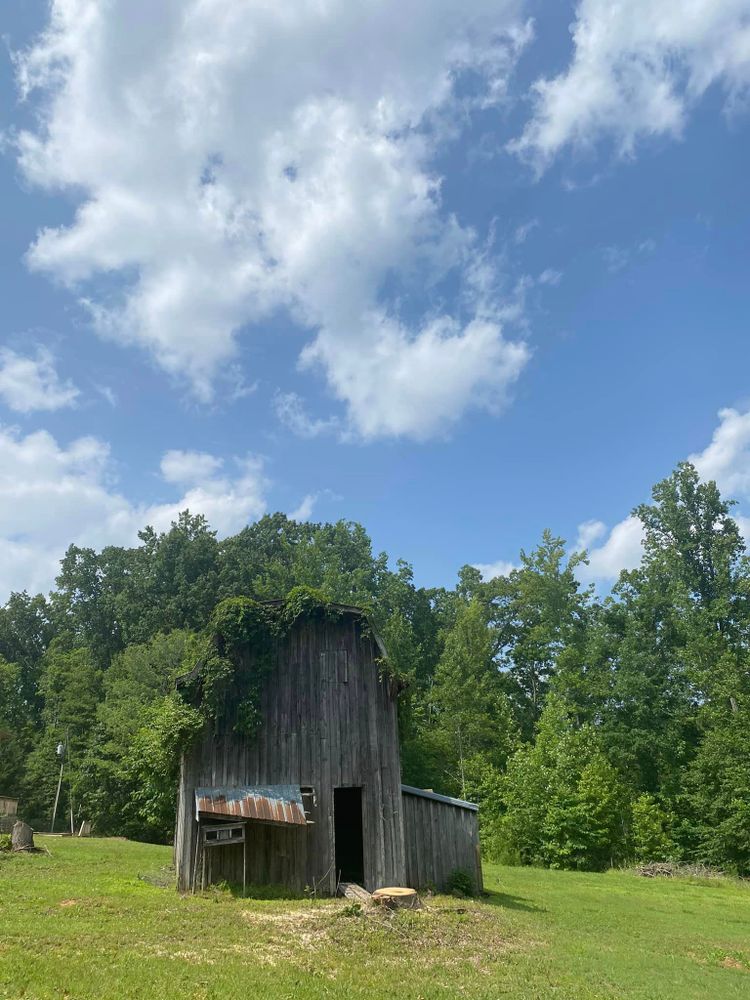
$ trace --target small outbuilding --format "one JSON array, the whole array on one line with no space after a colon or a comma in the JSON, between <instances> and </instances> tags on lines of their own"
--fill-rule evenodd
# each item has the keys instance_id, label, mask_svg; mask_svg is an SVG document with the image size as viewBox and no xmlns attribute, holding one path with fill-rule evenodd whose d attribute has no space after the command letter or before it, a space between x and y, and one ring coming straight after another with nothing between
<instances>
[{"instance_id":1,"label":"small outbuilding","mask_svg":"<svg viewBox=\"0 0 750 1000\"><path fill-rule=\"evenodd\" d=\"M213 700L203 730L182 757L175 836L175 858L178 888L185 892L222 880L235 884L282 884L294 890L332 896L341 882L357 883L370 891L385 885L442 886L453 868L465 869L481 889L477 810L472 804L401 785L397 703L402 685L389 669L386 651L361 608L291 597L287 602L230 601L213 642L222 669L205 660L177 683L184 699L197 706Z\"/></svg>"},{"instance_id":2,"label":"small outbuilding","mask_svg":"<svg viewBox=\"0 0 750 1000\"><path fill-rule=\"evenodd\" d=\"M5 796L0 796L0 816L16 816L18 807L18 799Z\"/></svg>"},{"instance_id":3,"label":"small outbuilding","mask_svg":"<svg viewBox=\"0 0 750 1000\"><path fill-rule=\"evenodd\" d=\"M18 805L18 799L9 797L4 795L0 797L0 833L6 833L10 832L17 819Z\"/></svg>"}]
</instances>

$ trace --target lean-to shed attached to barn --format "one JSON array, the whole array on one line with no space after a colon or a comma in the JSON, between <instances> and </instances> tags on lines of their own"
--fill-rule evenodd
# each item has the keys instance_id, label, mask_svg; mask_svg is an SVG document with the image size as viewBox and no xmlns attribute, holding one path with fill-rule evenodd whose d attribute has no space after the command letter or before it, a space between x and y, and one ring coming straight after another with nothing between
<instances>
[{"instance_id":1,"label":"lean-to shed attached to barn","mask_svg":"<svg viewBox=\"0 0 750 1000\"><path fill-rule=\"evenodd\" d=\"M459 870L471 876L476 891L481 892L483 888L481 864L477 804L409 786L402 785L405 835L406 876L408 885L417 888L428 886L444 889L451 873Z\"/></svg>"},{"instance_id":2,"label":"lean-to shed attached to barn","mask_svg":"<svg viewBox=\"0 0 750 1000\"><path fill-rule=\"evenodd\" d=\"M215 645L227 675L202 662L177 684L185 700L199 706L213 698L214 714L207 714L203 732L182 757L175 842L178 889L184 891L222 880L235 884L280 884L299 891L306 888L324 896L334 894L339 882L354 882L371 891L383 885L408 885L404 814L413 791L401 789L397 705L400 683L388 670L385 651L360 608L302 600L297 610L287 602L256 602L240 599L227 603L231 644L219 627ZM470 847L445 844L444 858L467 857L475 848L474 832ZM442 871L429 872L427 860L416 874L438 885L443 882ZM467 836L463 827L450 820L440 827L450 835ZM237 632L244 615L256 626ZM442 857L436 838L429 857Z\"/></svg>"}]
</instances>

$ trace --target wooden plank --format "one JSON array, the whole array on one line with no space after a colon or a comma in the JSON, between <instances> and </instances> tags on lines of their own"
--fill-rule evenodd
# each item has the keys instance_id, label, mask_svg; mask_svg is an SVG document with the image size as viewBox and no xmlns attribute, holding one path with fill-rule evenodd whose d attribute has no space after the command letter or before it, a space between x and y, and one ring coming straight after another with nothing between
<instances>
[{"instance_id":1,"label":"wooden plank","mask_svg":"<svg viewBox=\"0 0 750 1000\"><path fill-rule=\"evenodd\" d=\"M359 902L364 905L369 905L372 900L371 894L361 886L355 883L343 882L338 885L338 895L353 901Z\"/></svg>"}]
</instances>

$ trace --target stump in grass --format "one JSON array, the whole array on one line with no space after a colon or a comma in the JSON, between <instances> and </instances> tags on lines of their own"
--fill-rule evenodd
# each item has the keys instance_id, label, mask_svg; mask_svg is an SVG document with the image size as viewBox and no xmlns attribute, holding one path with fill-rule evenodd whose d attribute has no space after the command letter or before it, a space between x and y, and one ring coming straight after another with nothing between
<instances>
[{"instance_id":1,"label":"stump in grass","mask_svg":"<svg viewBox=\"0 0 750 1000\"><path fill-rule=\"evenodd\" d=\"M402 908L413 909L418 909L421 905L417 893L414 889L402 887L386 887L375 890L372 895L372 902L390 909Z\"/></svg>"},{"instance_id":2,"label":"stump in grass","mask_svg":"<svg viewBox=\"0 0 750 1000\"><path fill-rule=\"evenodd\" d=\"M12 852L31 851L35 850L33 838L33 831L31 827L24 822L19 820L14 824L11 835Z\"/></svg>"}]
</instances>

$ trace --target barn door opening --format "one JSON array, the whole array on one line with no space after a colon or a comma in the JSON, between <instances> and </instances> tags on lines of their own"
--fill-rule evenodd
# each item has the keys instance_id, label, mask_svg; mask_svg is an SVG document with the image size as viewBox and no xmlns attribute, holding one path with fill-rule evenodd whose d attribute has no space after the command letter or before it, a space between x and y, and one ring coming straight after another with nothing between
<instances>
[{"instance_id":1,"label":"barn door opening","mask_svg":"<svg viewBox=\"0 0 750 1000\"><path fill-rule=\"evenodd\" d=\"M334 788L334 824L336 879L342 882L351 882L364 885L363 833L362 814L362 787Z\"/></svg>"}]
</instances>

